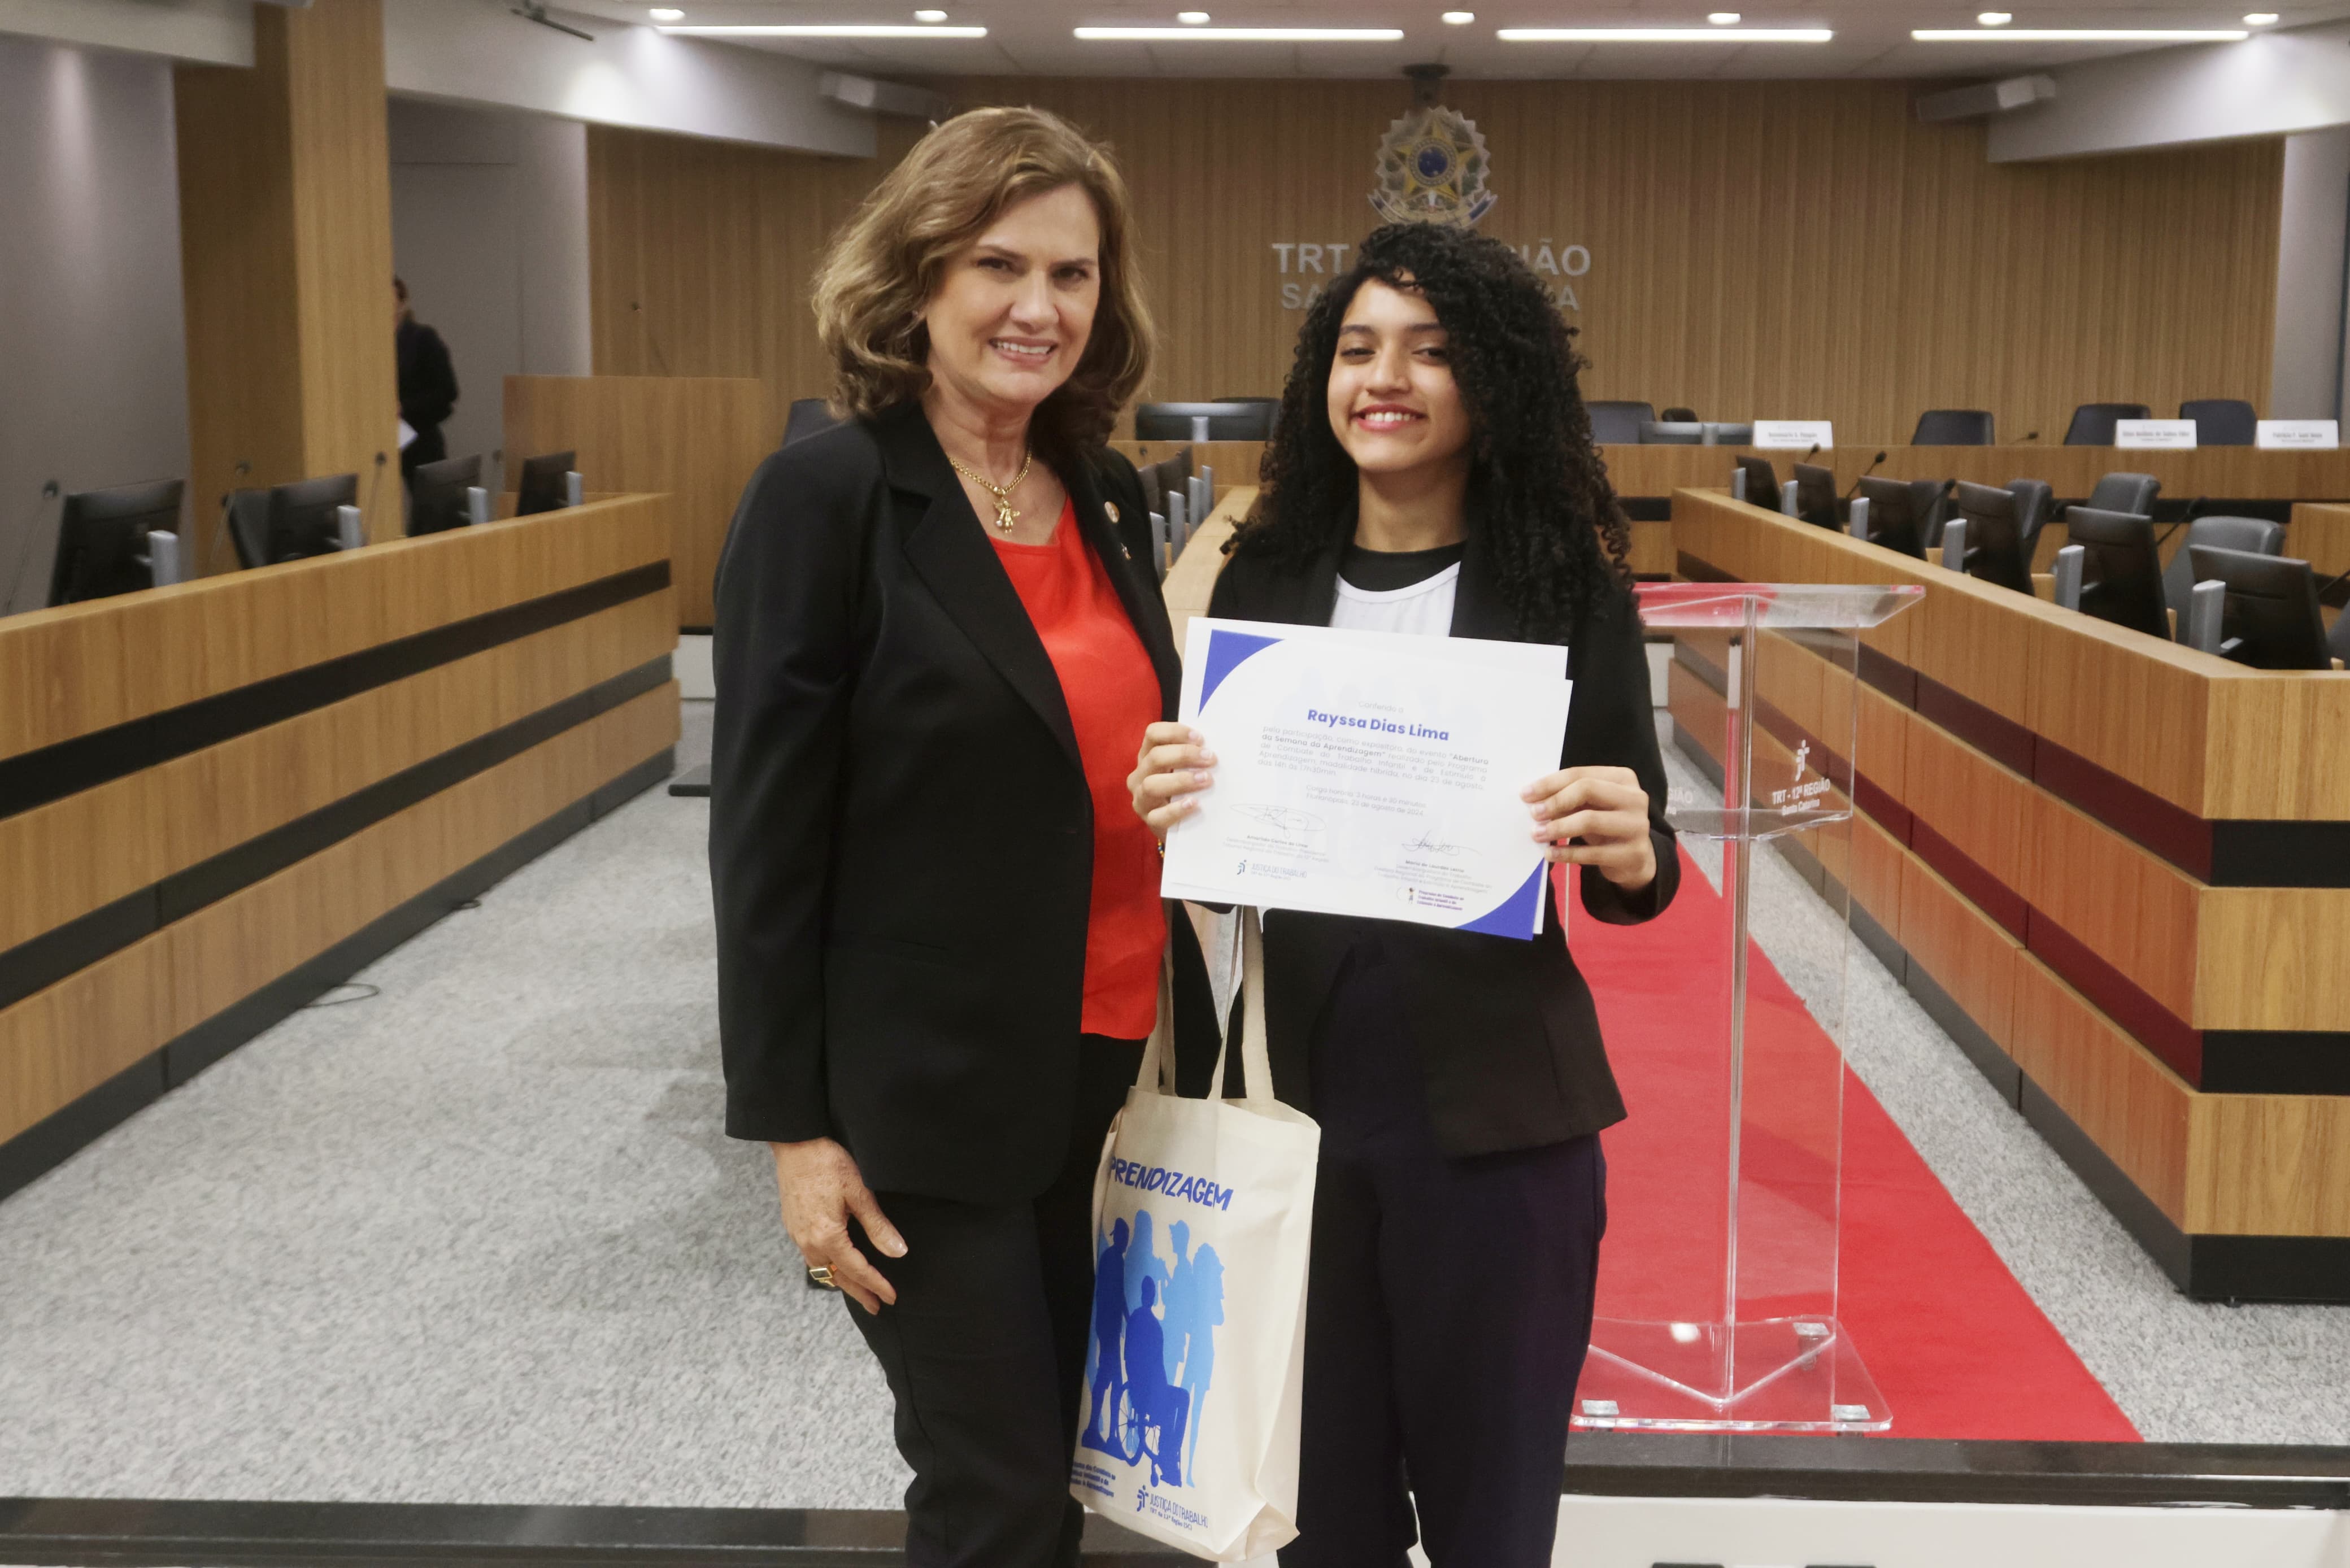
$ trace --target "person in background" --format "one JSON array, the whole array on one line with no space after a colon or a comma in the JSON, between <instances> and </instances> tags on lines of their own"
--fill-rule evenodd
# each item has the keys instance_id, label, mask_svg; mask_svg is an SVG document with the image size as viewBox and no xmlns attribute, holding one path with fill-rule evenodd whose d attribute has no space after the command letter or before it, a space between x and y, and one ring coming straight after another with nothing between
<instances>
[{"instance_id":1,"label":"person in background","mask_svg":"<svg viewBox=\"0 0 2350 1568\"><path fill-rule=\"evenodd\" d=\"M404 482L420 464L439 461L447 455L441 427L452 412L460 393L449 351L436 330L415 320L405 282L395 275L397 384L400 417L416 433L401 452L401 470Z\"/></svg>"},{"instance_id":2,"label":"person in background","mask_svg":"<svg viewBox=\"0 0 2350 1568\"><path fill-rule=\"evenodd\" d=\"M1435 1568L1546 1568L1552 1562L1571 1402L1588 1342L1606 1200L1599 1130L1625 1116L1587 984L1550 918L1534 941L1413 924L1280 910L1263 925L1265 1008L1274 1092L1321 1123L1305 1350L1297 1539L1279 1552L1282 1568L1404 1568L1416 1532ZM1679 875L1638 613L1625 561L1628 529L1594 446L1568 332L1539 278L1501 242L1433 223L1381 228L1306 316L1255 514L1236 532L1210 603L1211 616L1404 634L1565 644L1575 692L1557 770L1523 784L1527 831L1555 864L1578 865L1582 918L1625 925L1652 919L1672 898ZM1212 738L1165 721L1147 727L1132 781L1135 810L1163 837L1213 774Z\"/></svg>"}]
</instances>

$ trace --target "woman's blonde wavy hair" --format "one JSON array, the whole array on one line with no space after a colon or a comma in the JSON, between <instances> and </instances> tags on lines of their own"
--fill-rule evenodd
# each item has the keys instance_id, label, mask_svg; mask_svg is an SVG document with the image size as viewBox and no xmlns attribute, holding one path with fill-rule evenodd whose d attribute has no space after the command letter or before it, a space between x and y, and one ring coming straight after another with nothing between
<instances>
[{"instance_id":1,"label":"woman's blonde wavy hair","mask_svg":"<svg viewBox=\"0 0 2350 1568\"><path fill-rule=\"evenodd\" d=\"M1032 422L1032 441L1048 454L1098 447L1147 379L1154 336L1129 234L1129 202L1124 181L1108 153L1059 117L1034 108L993 108L965 112L934 129L886 176L834 238L816 274L812 302L821 341L836 367L830 405L838 417L871 416L918 399L930 386L927 331L916 314L939 288L946 266L1012 204L1073 184L1090 197L1100 227L1099 303L1085 353L1072 376L1039 405Z\"/></svg>"}]
</instances>

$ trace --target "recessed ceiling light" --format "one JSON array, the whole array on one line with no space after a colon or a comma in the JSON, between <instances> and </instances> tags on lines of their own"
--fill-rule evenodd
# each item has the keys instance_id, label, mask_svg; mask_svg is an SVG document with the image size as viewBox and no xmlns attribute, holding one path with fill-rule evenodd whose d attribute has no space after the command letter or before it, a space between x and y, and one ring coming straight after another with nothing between
<instances>
[{"instance_id":1,"label":"recessed ceiling light","mask_svg":"<svg viewBox=\"0 0 2350 1568\"><path fill-rule=\"evenodd\" d=\"M671 7L654 7L650 10L650 16L656 22L676 22L683 19L685 13L681 9Z\"/></svg>"},{"instance_id":2,"label":"recessed ceiling light","mask_svg":"<svg viewBox=\"0 0 2350 1568\"><path fill-rule=\"evenodd\" d=\"M1470 24L1475 20L1475 14L1470 11L1457 10L1441 13L1441 20L1448 25L1460 26Z\"/></svg>"},{"instance_id":3,"label":"recessed ceiling light","mask_svg":"<svg viewBox=\"0 0 2350 1568\"><path fill-rule=\"evenodd\" d=\"M934 24L942 23L947 20L948 13L942 10L933 9L920 9L913 13L917 21L925 24Z\"/></svg>"},{"instance_id":4,"label":"recessed ceiling light","mask_svg":"<svg viewBox=\"0 0 2350 1568\"><path fill-rule=\"evenodd\" d=\"M1708 14L1707 20L1711 26L1735 26L1742 20L1742 14L1735 12L1721 11Z\"/></svg>"},{"instance_id":5,"label":"recessed ceiling light","mask_svg":"<svg viewBox=\"0 0 2350 1568\"><path fill-rule=\"evenodd\" d=\"M2244 16L2242 19L2246 24L2255 26L2265 26L2273 25L2281 19L2278 13L2251 13Z\"/></svg>"},{"instance_id":6,"label":"recessed ceiling light","mask_svg":"<svg viewBox=\"0 0 2350 1568\"><path fill-rule=\"evenodd\" d=\"M665 34L695 36L862 38L977 38L988 36L985 26L911 26L871 24L795 24L792 25L662 26L659 30Z\"/></svg>"},{"instance_id":7,"label":"recessed ceiling light","mask_svg":"<svg viewBox=\"0 0 2350 1568\"><path fill-rule=\"evenodd\" d=\"M2009 24L2013 20L2012 13L1998 11L1986 11L1978 15L1977 20L1980 25L1988 27L1999 27Z\"/></svg>"},{"instance_id":8,"label":"recessed ceiling light","mask_svg":"<svg viewBox=\"0 0 2350 1568\"><path fill-rule=\"evenodd\" d=\"M2008 41L2018 42L2214 42L2243 40L2249 34L2240 29L2152 29L2148 28L1979 29L1916 29L1910 34L1914 41L1928 42Z\"/></svg>"},{"instance_id":9,"label":"recessed ceiling light","mask_svg":"<svg viewBox=\"0 0 2350 1568\"><path fill-rule=\"evenodd\" d=\"M1091 41L1360 42L1392 42L1404 37L1401 28L1350 28L1208 26L1166 27L1140 26L1081 26L1072 29L1076 38Z\"/></svg>"},{"instance_id":10,"label":"recessed ceiling light","mask_svg":"<svg viewBox=\"0 0 2350 1568\"><path fill-rule=\"evenodd\" d=\"M1501 40L1517 42L1646 43L1702 42L1707 43L1740 42L1823 44L1831 41L1835 34L1828 29L1764 28L1729 28L1605 27L1601 28L1503 28L1496 32Z\"/></svg>"},{"instance_id":11,"label":"recessed ceiling light","mask_svg":"<svg viewBox=\"0 0 2350 1568\"><path fill-rule=\"evenodd\" d=\"M1203 11L1185 11L1177 13L1177 21L1189 26L1204 26L1211 20L1210 14Z\"/></svg>"}]
</instances>

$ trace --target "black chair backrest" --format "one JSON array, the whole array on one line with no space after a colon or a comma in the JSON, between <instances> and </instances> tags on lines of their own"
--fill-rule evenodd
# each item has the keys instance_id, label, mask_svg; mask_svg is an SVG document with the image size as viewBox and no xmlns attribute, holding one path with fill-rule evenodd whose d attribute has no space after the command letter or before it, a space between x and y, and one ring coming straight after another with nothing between
<instances>
[{"instance_id":1,"label":"black chair backrest","mask_svg":"<svg viewBox=\"0 0 2350 1568\"><path fill-rule=\"evenodd\" d=\"M1778 483L1773 464L1767 459L1742 453L1734 459L1735 469L1746 475L1745 497L1746 503L1774 511L1779 511L1781 500Z\"/></svg>"},{"instance_id":2,"label":"black chair backrest","mask_svg":"<svg viewBox=\"0 0 2350 1568\"><path fill-rule=\"evenodd\" d=\"M2196 421L2198 446L2251 446L2256 441L2258 416L2252 403L2240 400L2208 399L2181 401L2178 417Z\"/></svg>"},{"instance_id":3,"label":"black chair backrest","mask_svg":"<svg viewBox=\"0 0 2350 1568\"><path fill-rule=\"evenodd\" d=\"M419 465L409 477L411 507L407 528L410 537L468 526L472 519L467 490L479 485L480 455L471 455Z\"/></svg>"},{"instance_id":4,"label":"black chair backrest","mask_svg":"<svg viewBox=\"0 0 2350 1568\"><path fill-rule=\"evenodd\" d=\"M154 587L146 535L155 531L177 531L185 482L173 479L66 495L62 508L47 604L56 607Z\"/></svg>"},{"instance_id":5,"label":"black chair backrest","mask_svg":"<svg viewBox=\"0 0 2350 1568\"><path fill-rule=\"evenodd\" d=\"M1139 440L1189 440L1194 437L1194 419L1207 418L1209 440L1269 440L1278 403L1267 401L1239 402L1142 403L1135 410L1135 437Z\"/></svg>"},{"instance_id":6,"label":"black chair backrest","mask_svg":"<svg viewBox=\"0 0 2350 1568\"><path fill-rule=\"evenodd\" d=\"M1976 410L1939 409L1927 410L1920 415L1910 445L1994 445L1994 417L1991 411Z\"/></svg>"},{"instance_id":7,"label":"black chair backrest","mask_svg":"<svg viewBox=\"0 0 2350 1568\"><path fill-rule=\"evenodd\" d=\"M1711 444L1729 446L1752 444L1754 426L1750 422L1707 421L1701 428L1711 438Z\"/></svg>"},{"instance_id":8,"label":"black chair backrest","mask_svg":"<svg viewBox=\"0 0 2350 1568\"><path fill-rule=\"evenodd\" d=\"M1810 463L1797 462L1793 465L1793 476L1797 485L1796 512L1803 520L1814 525L1833 529L1839 528L1836 484L1833 470Z\"/></svg>"},{"instance_id":9,"label":"black chair backrest","mask_svg":"<svg viewBox=\"0 0 2350 1568\"><path fill-rule=\"evenodd\" d=\"M2032 592L2028 563L2022 554L2014 495L2005 488L1962 482L1957 485L1957 507L1966 524L1965 552L1961 568L1971 576L2021 592Z\"/></svg>"},{"instance_id":10,"label":"black chair backrest","mask_svg":"<svg viewBox=\"0 0 2350 1568\"><path fill-rule=\"evenodd\" d=\"M517 484L516 516L527 516L564 509L567 499L567 473L577 471L577 462L576 451L565 451L525 458Z\"/></svg>"},{"instance_id":11,"label":"black chair backrest","mask_svg":"<svg viewBox=\"0 0 2350 1568\"><path fill-rule=\"evenodd\" d=\"M1701 441L1704 428L1695 421L1655 421L1643 422L1638 432L1638 441L1644 444L1699 445Z\"/></svg>"},{"instance_id":12,"label":"black chair backrest","mask_svg":"<svg viewBox=\"0 0 2350 1568\"><path fill-rule=\"evenodd\" d=\"M308 479L274 486L267 493L267 561L273 563L308 558L338 552L342 548L338 509L358 503L358 477L355 472Z\"/></svg>"},{"instance_id":13,"label":"black chair backrest","mask_svg":"<svg viewBox=\"0 0 2350 1568\"><path fill-rule=\"evenodd\" d=\"M1870 474L1858 481L1859 495L1869 502L1866 524L1868 541L1917 558L1924 557L1924 531L1920 526L1916 504L1918 483ZM1935 491L1931 482L1922 482L1929 497Z\"/></svg>"},{"instance_id":14,"label":"black chair backrest","mask_svg":"<svg viewBox=\"0 0 2350 1568\"><path fill-rule=\"evenodd\" d=\"M2151 515L2161 488L2159 480L2149 474L2127 472L2108 472L2098 480L2086 502L2087 505L2103 511Z\"/></svg>"},{"instance_id":15,"label":"black chair backrest","mask_svg":"<svg viewBox=\"0 0 2350 1568\"><path fill-rule=\"evenodd\" d=\"M253 488L235 491L226 500L228 530L241 567L248 570L267 564L269 492L266 488Z\"/></svg>"},{"instance_id":16,"label":"black chair backrest","mask_svg":"<svg viewBox=\"0 0 2350 1568\"><path fill-rule=\"evenodd\" d=\"M2077 506L2067 513L2068 544L2081 545L2085 551L2081 610L2085 614L2161 639L2171 636L2162 589L2162 574L2151 517L2114 513Z\"/></svg>"},{"instance_id":17,"label":"black chair backrest","mask_svg":"<svg viewBox=\"0 0 2350 1568\"><path fill-rule=\"evenodd\" d=\"M2016 498L2017 517L2022 550L2027 563L2033 559L2039 532L2053 514L2053 488L2047 482L2020 478L2009 481L2006 487Z\"/></svg>"},{"instance_id":18,"label":"black chair backrest","mask_svg":"<svg viewBox=\"0 0 2350 1568\"><path fill-rule=\"evenodd\" d=\"M2323 670L2329 667L2326 633L2318 603L2315 578L2307 561L2270 556L2211 546L2189 545L2192 567L2198 582L2218 579L2225 584L2220 656L2258 668L2276 670Z\"/></svg>"},{"instance_id":19,"label":"black chair backrest","mask_svg":"<svg viewBox=\"0 0 2350 1568\"><path fill-rule=\"evenodd\" d=\"M1586 403L1591 422L1594 442L1605 444L1628 444L1639 442L1642 425L1655 421L1654 406L1645 401L1619 400L1599 400Z\"/></svg>"},{"instance_id":20,"label":"black chair backrest","mask_svg":"<svg viewBox=\"0 0 2350 1568\"><path fill-rule=\"evenodd\" d=\"M2197 545L2229 549L2272 556L2282 556L2287 530L2282 524L2267 519L2226 515L2198 516L2188 524L2183 542L2162 576L2165 604L2183 619L2188 612L2195 581L2189 547Z\"/></svg>"},{"instance_id":21,"label":"black chair backrest","mask_svg":"<svg viewBox=\"0 0 2350 1568\"><path fill-rule=\"evenodd\" d=\"M829 413L826 399L795 399L789 406L786 423L780 444L785 446L840 423Z\"/></svg>"},{"instance_id":22,"label":"black chair backrest","mask_svg":"<svg viewBox=\"0 0 2350 1568\"><path fill-rule=\"evenodd\" d=\"M2147 406L2141 403L2085 403L2074 410L2064 441L2067 445L2113 445L2116 435L2115 426L2120 419L2141 420L2150 417Z\"/></svg>"},{"instance_id":23,"label":"black chair backrest","mask_svg":"<svg viewBox=\"0 0 2350 1568\"><path fill-rule=\"evenodd\" d=\"M1694 410L1680 406L1673 406L1665 410L1658 417L1661 421L1669 423L1681 422L1695 424L1699 422L1699 417Z\"/></svg>"}]
</instances>

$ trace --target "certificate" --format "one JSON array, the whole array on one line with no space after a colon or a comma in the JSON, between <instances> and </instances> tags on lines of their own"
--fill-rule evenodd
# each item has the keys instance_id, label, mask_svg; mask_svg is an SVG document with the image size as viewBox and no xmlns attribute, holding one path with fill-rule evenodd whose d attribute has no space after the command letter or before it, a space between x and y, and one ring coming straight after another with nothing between
<instances>
[{"instance_id":1,"label":"certificate","mask_svg":"<svg viewBox=\"0 0 2350 1568\"><path fill-rule=\"evenodd\" d=\"M1213 784L1168 835L1162 885L1165 897L1401 920L1530 940L1540 933L1547 862L1522 790L1559 766L1571 694L1563 647L1200 618L1189 623L1180 713L1217 755Z\"/></svg>"}]
</instances>

